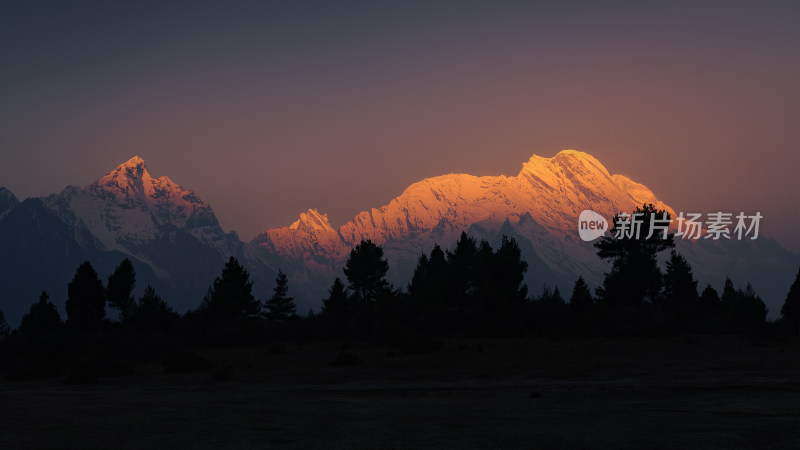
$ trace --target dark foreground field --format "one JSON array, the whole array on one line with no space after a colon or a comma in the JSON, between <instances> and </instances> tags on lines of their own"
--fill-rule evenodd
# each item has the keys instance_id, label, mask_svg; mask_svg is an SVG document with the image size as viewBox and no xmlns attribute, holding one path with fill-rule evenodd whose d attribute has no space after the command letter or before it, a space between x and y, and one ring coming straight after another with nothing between
<instances>
[{"instance_id":1,"label":"dark foreground field","mask_svg":"<svg viewBox=\"0 0 800 450\"><path fill-rule=\"evenodd\" d=\"M593 338L495 340L491 339L447 340L440 351L410 354L382 346L340 343L288 344L283 354L268 346L237 350L213 349L199 352L219 367L232 366L232 371L216 369L193 373L166 373L158 362L139 366L135 375L102 379L96 384L64 385L63 377L30 381L0 382L0 448L54 447L87 448L179 447L184 448L612 448L800 448L800 346L797 341L775 343L738 337L699 336L674 338ZM329 364L343 349L361 358L355 365L334 366Z\"/></svg>"}]
</instances>

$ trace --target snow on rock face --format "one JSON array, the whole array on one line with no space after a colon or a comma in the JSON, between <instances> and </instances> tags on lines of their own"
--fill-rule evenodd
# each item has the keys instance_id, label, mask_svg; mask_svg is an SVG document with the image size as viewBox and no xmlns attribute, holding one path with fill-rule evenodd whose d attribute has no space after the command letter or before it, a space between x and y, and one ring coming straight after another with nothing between
<instances>
[{"instance_id":1,"label":"snow on rock face","mask_svg":"<svg viewBox=\"0 0 800 450\"><path fill-rule=\"evenodd\" d=\"M320 214L316 209L309 209L307 212L301 213L300 218L289 226L289 229L295 231L299 230L311 233L320 232L324 233L327 232L333 232L334 230L330 223L326 214Z\"/></svg>"},{"instance_id":2,"label":"snow on rock face","mask_svg":"<svg viewBox=\"0 0 800 450\"><path fill-rule=\"evenodd\" d=\"M645 203L651 203L673 214L673 210L663 203L657 200L654 194L644 185L637 183L622 175L611 175L605 167L594 157L586 153L573 150L566 150L551 158L533 157L526 163L517 178L527 180L523 189L528 190L528 197L521 202L530 208L536 220L553 229L564 231L573 229L578 215L583 209L591 209L610 220L616 213L623 211L629 212Z\"/></svg>"},{"instance_id":3,"label":"snow on rock face","mask_svg":"<svg viewBox=\"0 0 800 450\"><path fill-rule=\"evenodd\" d=\"M262 251L264 256L278 255L285 267L295 267L287 273L292 280L314 280L312 284L321 289L313 294L320 298L336 276L342 277L341 269L351 249L363 239L369 239L383 247L390 266L389 281L402 286L409 281L419 255L430 251L435 243L450 248L463 230L496 246L502 234L518 238L526 259L544 265L529 272L526 282L538 288L543 283L561 282L566 290L579 273L592 284L600 283L607 264L597 258L591 242L584 242L578 237L577 222L581 211L590 208L609 220L620 211L630 212L644 203L652 203L674 215L673 210L658 200L648 188L622 175L613 175L595 158L585 152L566 150L549 159L535 155L525 162L517 176L474 176L466 174L450 174L425 179L408 186L402 194L380 207L362 211L336 231L325 216L311 209L289 226L269 229L259 234L250 244L254 252Z\"/></svg>"},{"instance_id":4,"label":"snow on rock face","mask_svg":"<svg viewBox=\"0 0 800 450\"><path fill-rule=\"evenodd\" d=\"M399 196L383 206L359 213L336 232L325 217L311 209L290 226L266 230L253 241L257 244L273 249L283 255L303 259L315 252L327 258L340 258L363 239L370 239L380 245L445 232L466 230L473 224L485 222L502 224L507 218L511 224L518 224L523 216L531 217L537 224L538 234L544 229L562 239L576 233L577 217L583 209L592 209L610 219L615 213L632 210L644 203L652 203L673 213L670 208L658 200L650 190L622 175L612 175L594 156L575 150L565 150L550 159L534 155L525 163L517 176L492 176L480 177L464 174L451 174L425 179L410 186Z\"/></svg>"},{"instance_id":5,"label":"snow on rock face","mask_svg":"<svg viewBox=\"0 0 800 450\"><path fill-rule=\"evenodd\" d=\"M331 225L327 216L313 209L300 214L300 218L289 226L269 229L259 234L254 240L257 245L267 248L283 256L287 256L302 260L317 257L315 256L334 257L342 248L342 243L339 234Z\"/></svg>"},{"instance_id":6,"label":"snow on rock face","mask_svg":"<svg viewBox=\"0 0 800 450\"><path fill-rule=\"evenodd\" d=\"M222 245L224 234L210 206L204 204L194 192L184 189L166 176L154 178L150 175L142 158L135 156L85 188L69 187L59 194L47 198L47 204L65 218L88 229L109 250L118 250L135 255L139 253L136 247L150 241L168 236L180 229L200 240L213 246Z\"/></svg>"},{"instance_id":7,"label":"snow on rock face","mask_svg":"<svg viewBox=\"0 0 800 450\"><path fill-rule=\"evenodd\" d=\"M99 197L112 198L119 204L134 206L139 205L157 208L160 213L159 217L180 227L185 225L189 218L198 210L209 209L192 191L186 190L165 176L153 179L147 170L144 162L140 157L135 156L89 186L88 190Z\"/></svg>"}]
</instances>

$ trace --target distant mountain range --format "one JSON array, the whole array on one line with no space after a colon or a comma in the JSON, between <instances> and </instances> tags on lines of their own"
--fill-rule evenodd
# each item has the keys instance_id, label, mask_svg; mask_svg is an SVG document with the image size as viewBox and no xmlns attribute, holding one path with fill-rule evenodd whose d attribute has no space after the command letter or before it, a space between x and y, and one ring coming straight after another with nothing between
<instances>
[{"instance_id":1,"label":"distant mountain range","mask_svg":"<svg viewBox=\"0 0 800 450\"><path fill-rule=\"evenodd\" d=\"M581 211L589 208L610 220L614 214L650 202L674 215L674 209L658 200L649 188L622 175L610 174L598 160L586 153L566 149L550 159L534 155L516 176L479 177L463 174L451 174L426 179L409 186L402 194L385 205L362 212L337 229L318 210L309 210L287 227L267 229L250 242L243 242L233 233L224 233L211 207L167 177L151 178L141 158L134 157L85 188L69 186L58 194L19 202L9 190L0 187L0 282L4 287L0 307L14 324L44 288L61 307L66 296L66 286L79 263L89 259L104 278L125 256L134 261L140 291L149 282L180 311L196 307L229 255L237 256L253 276L257 297L268 298L278 268L289 275L290 293L297 298L300 312L318 308L334 278L342 275L342 268L351 248L366 238L383 246L390 264L389 280L399 286L407 285L420 254L429 252L435 243L450 248L463 230L496 246L503 235L516 238L529 265L526 281L535 295L546 285L560 288L567 297L578 274L597 287L609 265L598 258L591 243L580 240L576 222ZM738 285L751 282L775 317L800 264L800 256L782 248L776 241L762 236L755 240L701 240L694 242L676 238L678 249L693 265L697 279L720 288L726 274Z\"/></svg>"}]
</instances>

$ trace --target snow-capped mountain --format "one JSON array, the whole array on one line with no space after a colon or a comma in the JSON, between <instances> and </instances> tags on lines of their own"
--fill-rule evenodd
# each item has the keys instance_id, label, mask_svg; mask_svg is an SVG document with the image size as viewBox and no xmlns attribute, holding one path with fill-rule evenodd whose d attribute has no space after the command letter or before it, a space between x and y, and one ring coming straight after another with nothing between
<instances>
[{"instance_id":1,"label":"snow-capped mountain","mask_svg":"<svg viewBox=\"0 0 800 450\"><path fill-rule=\"evenodd\" d=\"M425 179L410 186L400 195L383 206L361 212L336 230L324 215L311 209L290 226L265 230L251 242L265 254L279 254L290 279L315 280L315 285L309 288L309 295L322 297L335 276L342 276L341 268L351 248L366 238L383 246L390 265L389 280L402 287L409 281L418 257L438 243L444 247L453 246L462 230L495 246L503 234L517 239L530 266L526 280L533 292L538 292L544 284L569 292L578 274L597 287L609 265L597 257L592 242L582 242L577 231L578 215L584 210L593 210L609 220L620 211L632 212L637 206L651 203L677 217L674 209L661 201L645 186L621 174L611 174L594 156L575 150L565 150L550 158L533 155L515 176L475 176L464 174L451 174ZM774 241L763 238L757 241L705 242L678 241L678 249L690 259L701 282L710 282L719 287L727 274L740 283L752 281L774 313L782 301L780 292L790 284L800 258L788 252L771 252L769 257L756 249L763 247L776 247ZM763 277L750 270L759 261L775 268ZM744 253L751 259L743 263Z\"/></svg>"},{"instance_id":2,"label":"snow-capped mountain","mask_svg":"<svg viewBox=\"0 0 800 450\"><path fill-rule=\"evenodd\" d=\"M77 228L84 228L107 250L115 250L130 255L148 263L157 274L166 276L170 272L169 261L160 262L150 256L149 251L151 242L176 241L184 234L202 244L215 249L223 255L241 254L241 244L236 236L226 234L221 227L210 206L204 204L194 192L183 188L166 176L155 178L150 175L143 160L135 156L85 188L69 186L60 193L46 198L44 203L64 220Z\"/></svg>"},{"instance_id":3,"label":"snow-capped mountain","mask_svg":"<svg viewBox=\"0 0 800 450\"><path fill-rule=\"evenodd\" d=\"M243 244L234 233L225 233L210 206L205 204L193 191L183 188L166 176L155 178L150 175L143 160L137 156L127 161L85 188L69 186L60 193L43 198L30 198L19 204L13 194L0 192L0 266L0 282L9 287L11 298L1 300L0 307L12 321L17 320L42 289L46 288L57 305L65 300L67 285L79 263L90 260L102 278L106 277L123 258L131 258L137 273L137 288L140 292L149 283L181 312L196 307L229 256L236 256L251 267L254 279L263 291L271 285L274 274L270 268L260 266L259 261L248 261Z\"/></svg>"},{"instance_id":4,"label":"snow-capped mountain","mask_svg":"<svg viewBox=\"0 0 800 450\"><path fill-rule=\"evenodd\" d=\"M363 239L370 239L384 247L391 264L393 282L406 283L419 255L430 250L435 243L449 247L463 230L489 241L498 241L501 233L513 236L530 244L526 257L530 260L542 259L547 270L531 273L532 286L570 280L576 272L598 282L605 267L597 261L592 246L579 240L577 233L577 218L583 209L592 209L608 218L618 211L630 211L644 203L652 203L673 213L672 209L658 200L650 190L622 175L612 175L598 160L584 152L564 150L551 159L533 155L516 176L490 176L480 177L464 174L451 174L426 179L411 185L399 196L382 207L361 212L337 230L333 228L325 216L311 209L290 226L266 230L253 240L256 245L299 262L304 272L310 269L336 271L351 249Z\"/></svg>"}]
</instances>

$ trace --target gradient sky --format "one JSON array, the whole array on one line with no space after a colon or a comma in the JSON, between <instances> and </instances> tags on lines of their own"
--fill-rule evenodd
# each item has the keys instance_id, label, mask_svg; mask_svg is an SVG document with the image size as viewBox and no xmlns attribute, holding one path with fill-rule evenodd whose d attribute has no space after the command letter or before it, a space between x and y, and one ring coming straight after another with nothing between
<instances>
[{"instance_id":1,"label":"gradient sky","mask_svg":"<svg viewBox=\"0 0 800 450\"><path fill-rule=\"evenodd\" d=\"M548 157L570 147L592 153L613 173L623 173L646 185L678 212L762 211L761 233L775 237L787 247L800 252L800 46L800 7L796 1L726 1L388 2L154 2L6 1L0 4L0 183L22 198L59 192L67 184L86 185L138 153L154 176L167 175L211 204L226 230L236 229L245 240L264 228L289 224L307 207L327 212L336 227L363 209L380 206L421 178L458 171L478 175L515 174L533 153Z\"/></svg>"}]
</instances>

